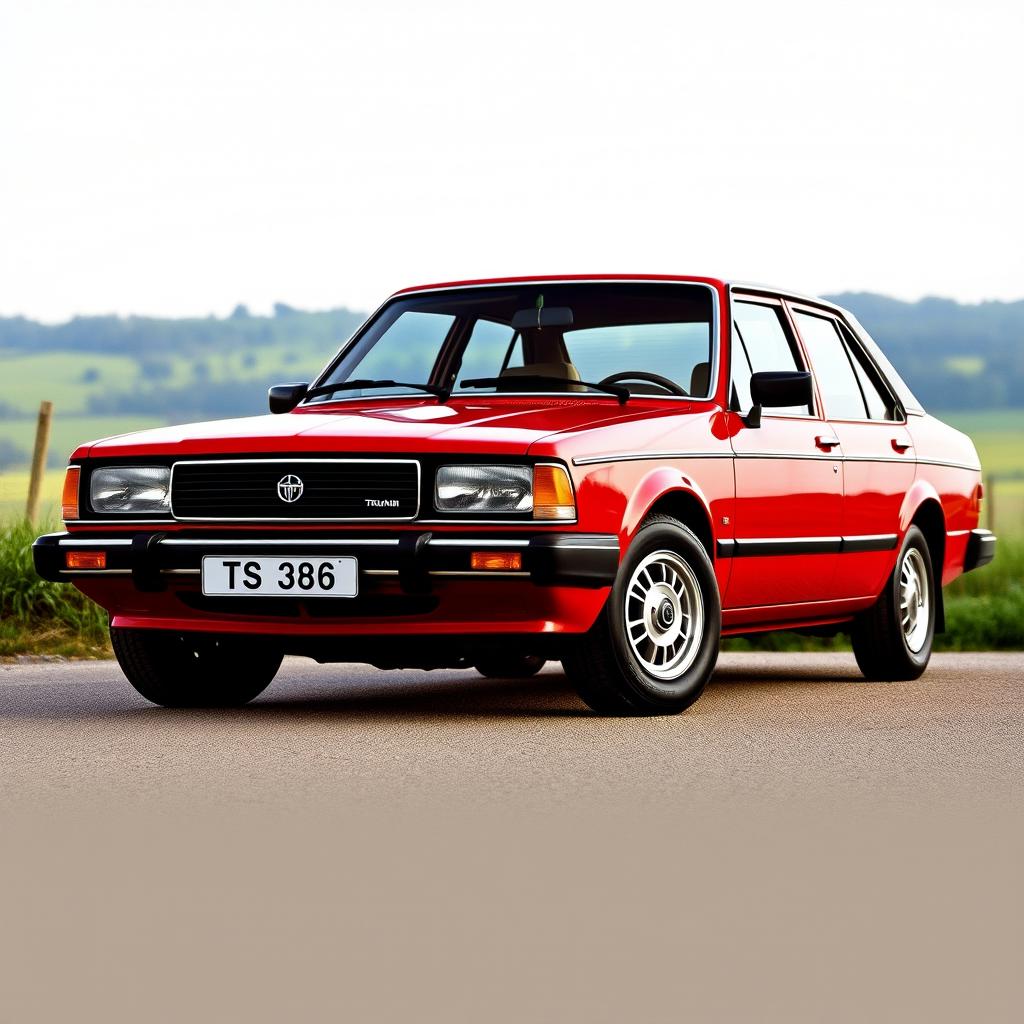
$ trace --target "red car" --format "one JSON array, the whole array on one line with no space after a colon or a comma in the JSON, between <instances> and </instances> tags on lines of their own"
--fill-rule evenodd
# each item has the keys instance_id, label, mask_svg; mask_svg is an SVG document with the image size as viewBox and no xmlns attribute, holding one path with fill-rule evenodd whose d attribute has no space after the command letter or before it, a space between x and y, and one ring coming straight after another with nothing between
<instances>
[{"instance_id":1,"label":"red car","mask_svg":"<svg viewBox=\"0 0 1024 1024\"><path fill-rule=\"evenodd\" d=\"M127 677L143 696L163 705L219 705L249 702L271 682L285 653L392 668L475 667L487 676L528 676L549 659L558 659L585 702L600 714L678 713L697 698L716 665L720 638L789 628L821 634L850 631L858 664L868 679L912 679L922 674L943 621L942 584L993 559L996 538L978 527L982 488L978 456L969 438L929 416L854 317L830 303L775 289L697 277L612 275L461 282L402 290L382 305L313 383L271 387L269 416L157 429L83 445L72 456L62 502L68 532L40 537L34 547L36 568L46 579L70 582L110 611L112 647Z\"/></svg>"}]
</instances>

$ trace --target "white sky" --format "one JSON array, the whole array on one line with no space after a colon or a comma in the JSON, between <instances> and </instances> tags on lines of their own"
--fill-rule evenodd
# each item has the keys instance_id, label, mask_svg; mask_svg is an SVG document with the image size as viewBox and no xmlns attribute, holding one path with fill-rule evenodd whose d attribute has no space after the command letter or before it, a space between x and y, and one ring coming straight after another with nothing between
<instances>
[{"instance_id":1,"label":"white sky","mask_svg":"<svg viewBox=\"0 0 1024 1024\"><path fill-rule=\"evenodd\" d=\"M903 2L557 2L227 2L179 0L0 0L0 312L56 320L77 313L224 314L240 301L261 312L277 299L302 307L370 307L405 284L512 273L625 272L705 273L782 283L811 292L869 288L906 298L938 293L964 300L1024 297L1024 3L1006 0Z\"/></svg>"}]
</instances>

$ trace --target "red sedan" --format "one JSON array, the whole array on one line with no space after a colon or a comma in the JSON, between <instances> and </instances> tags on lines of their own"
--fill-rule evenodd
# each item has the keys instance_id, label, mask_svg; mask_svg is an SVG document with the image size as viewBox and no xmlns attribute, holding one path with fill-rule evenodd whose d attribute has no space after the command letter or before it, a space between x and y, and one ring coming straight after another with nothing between
<instances>
[{"instance_id":1,"label":"red sedan","mask_svg":"<svg viewBox=\"0 0 1024 1024\"><path fill-rule=\"evenodd\" d=\"M912 679L923 673L943 622L942 585L993 558L996 538L978 527L982 488L978 456L969 438L929 416L854 316L830 303L781 290L694 277L614 275L474 281L408 289L393 295L344 346L315 382L273 387L269 416L157 429L82 445L72 456L62 500L67 532L40 537L34 547L36 568L47 579L71 582L110 611L111 643L127 678L149 700L171 706L244 704L271 683L285 653L392 668L476 667L487 676L526 676L557 658L589 707L606 715L680 712L698 697L716 665L720 638L780 629L851 634L857 663L870 679Z\"/></svg>"}]
</instances>

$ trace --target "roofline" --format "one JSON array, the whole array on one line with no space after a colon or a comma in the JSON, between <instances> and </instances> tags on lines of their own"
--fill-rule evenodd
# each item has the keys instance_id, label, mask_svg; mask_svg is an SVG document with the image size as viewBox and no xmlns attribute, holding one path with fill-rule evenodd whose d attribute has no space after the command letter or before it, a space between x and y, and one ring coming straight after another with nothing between
<instances>
[{"instance_id":1,"label":"roofline","mask_svg":"<svg viewBox=\"0 0 1024 1024\"><path fill-rule=\"evenodd\" d=\"M407 287L394 292L390 298L410 293L438 291L462 288L540 283L615 282L621 281L636 282L696 283L709 285L719 290L728 287L728 282L721 278L704 276L653 274L632 274L613 273L605 274L532 275L451 281Z\"/></svg>"},{"instance_id":2,"label":"roofline","mask_svg":"<svg viewBox=\"0 0 1024 1024\"><path fill-rule=\"evenodd\" d=\"M829 300L795 290L768 284L742 281L729 282L728 287L732 290L779 297L789 300L823 307L849 315L849 311L843 307Z\"/></svg>"},{"instance_id":3,"label":"roofline","mask_svg":"<svg viewBox=\"0 0 1024 1024\"><path fill-rule=\"evenodd\" d=\"M415 293L477 287L560 282L639 282L698 283L708 285L720 290L727 289L779 297L815 305L848 314L848 310L828 300L797 290L763 283L744 281L733 281L726 278L711 276L659 274L632 274L615 273L601 274L533 275L461 280L412 286L400 289L388 298Z\"/></svg>"}]
</instances>

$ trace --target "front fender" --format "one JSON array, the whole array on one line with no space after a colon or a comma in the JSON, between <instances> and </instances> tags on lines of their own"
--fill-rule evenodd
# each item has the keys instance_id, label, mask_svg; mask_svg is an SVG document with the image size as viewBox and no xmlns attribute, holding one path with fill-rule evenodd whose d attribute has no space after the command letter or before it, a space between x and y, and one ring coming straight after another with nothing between
<instances>
[{"instance_id":1,"label":"front fender","mask_svg":"<svg viewBox=\"0 0 1024 1024\"><path fill-rule=\"evenodd\" d=\"M678 468L662 466L647 471L633 491L625 510L620 531L620 542L622 549L626 548L655 504L664 497L677 496L698 503L710 531L711 520L709 504L703 491L694 479Z\"/></svg>"}]
</instances>

